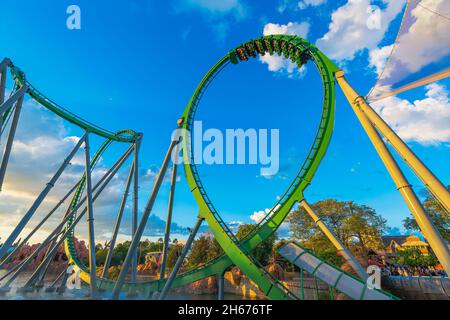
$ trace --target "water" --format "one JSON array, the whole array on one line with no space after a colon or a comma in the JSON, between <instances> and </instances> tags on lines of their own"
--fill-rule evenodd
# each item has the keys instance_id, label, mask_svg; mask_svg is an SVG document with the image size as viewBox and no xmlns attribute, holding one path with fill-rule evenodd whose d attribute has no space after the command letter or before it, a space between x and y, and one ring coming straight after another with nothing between
<instances>
[{"instance_id":1,"label":"water","mask_svg":"<svg viewBox=\"0 0 450 320\"><path fill-rule=\"evenodd\" d=\"M49 293L44 291L46 286L47 288L53 282L54 278L50 277L45 282L45 287L39 291L40 292L25 293L17 292L17 289L23 286L26 282L31 274L23 274L16 279L12 284L9 292L5 294L0 294L0 300L85 300L90 299L89 292L89 286L84 283L82 283L81 289L76 289L72 290L66 289L62 295L55 292ZM217 295L213 294L195 295L176 293L170 293L167 298L170 300L217 300ZM244 297L232 294L225 294L224 296L225 300L243 300ZM124 293L120 297L121 300L129 299L130 300L141 300L146 298L142 296L127 297ZM106 293L102 293L101 299L107 299L110 293L104 292ZM0 277L8 273L4 270L0 270ZM6 281L2 281L3 284Z\"/></svg>"}]
</instances>

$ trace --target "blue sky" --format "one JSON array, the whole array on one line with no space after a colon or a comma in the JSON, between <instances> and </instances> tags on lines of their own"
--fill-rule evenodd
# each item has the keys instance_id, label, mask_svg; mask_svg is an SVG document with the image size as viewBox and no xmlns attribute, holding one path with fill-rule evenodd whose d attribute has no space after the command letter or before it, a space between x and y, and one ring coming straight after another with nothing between
<instances>
[{"instance_id":1,"label":"blue sky","mask_svg":"<svg viewBox=\"0 0 450 320\"><path fill-rule=\"evenodd\" d=\"M341 0L337 1L309 0L252 1L238 0L213 1L209 0L56 1L34 0L1 3L0 36L0 57L8 57L26 73L29 81L49 97L78 115L111 130L130 128L144 133L141 157L143 180L140 191L141 207L145 204L156 171L161 162L177 120L205 72L228 51L244 41L273 31L298 34L317 44L347 72L347 78L361 94L367 94L377 79L374 51L393 42L400 23L402 3L398 1ZM202 102L198 115L205 128L275 128L280 130L280 174L270 179L258 176L258 166L200 167L204 183L218 209L229 223L251 222L251 216L273 205L289 183L309 148L320 115L321 89L318 75L311 66L301 72L280 61L269 59L228 68L212 86ZM351 200L374 207L388 222L391 227L402 227L401 221L410 214L339 88L338 88L335 131L329 151L306 195L310 202L328 198ZM387 120L407 141L412 148L444 183L449 183L448 159L450 155L448 127L450 123L448 92L450 82L446 80L385 101L376 109L384 112ZM79 130L55 118L30 103L30 111L25 110L18 136L22 147L33 145L36 149L32 155L20 157L21 148L15 147L15 173L9 174L7 185L13 191L2 198L9 203L0 207L0 215L8 218L15 211L14 220L4 219L12 226L48 177L50 167L41 167L44 173L40 177L34 161L26 166L36 177L36 187L25 183L27 171L18 166L24 157L52 160L45 152L57 155L57 150L67 151L70 136L81 136ZM178 227L192 225L196 215L196 205L182 178L177 192L174 218ZM104 201L98 220L102 234L107 234L115 215L114 206L120 196L120 182ZM360 25L369 5L378 5L382 13L382 27L378 30L366 30ZM169 185L165 182L151 222L156 229L163 225ZM66 25L66 9L71 3L81 7L82 30L67 30ZM105 168L125 146L118 145L102 161ZM408 171L408 176L420 195L424 190L421 185ZM419 108L428 108L431 112L420 112ZM118 182L127 175L123 172Z\"/></svg>"}]
</instances>

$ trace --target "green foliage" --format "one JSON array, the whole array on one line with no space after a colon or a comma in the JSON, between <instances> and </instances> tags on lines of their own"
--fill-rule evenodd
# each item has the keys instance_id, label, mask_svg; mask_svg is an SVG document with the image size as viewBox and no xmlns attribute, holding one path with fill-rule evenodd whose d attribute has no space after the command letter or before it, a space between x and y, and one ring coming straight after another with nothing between
<instances>
[{"instance_id":1,"label":"green foliage","mask_svg":"<svg viewBox=\"0 0 450 320\"><path fill-rule=\"evenodd\" d=\"M208 257L209 242L207 238L203 234L199 239L195 241L192 247L188 260L188 265L189 267L193 267L197 266L206 262Z\"/></svg>"},{"instance_id":2,"label":"green foliage","mask_svg":"<svg viewBox=\"0 0 450 320\"><path fill-rule=\"evenodd\" d=\"M179 256L180 256L184 246L181 244L177 243L169 247L166 266L167 271L171 271L173 268Z\"/></svg>"},{"instance_id":3,"label":"green foliage","mask_svg":"<svg viewBox=\"0 0 450 320\"><path fill-rule=\"evenodd\" d=\"M252 255L264 266L268 264L271 257L275 242L277 238L276 234L274 233L265 240L252 251ZM250 232L255 228L255 224L244 224L239 226L238 231L236 234L236 237L241 240Z\"/></svg>"},{"instance_id":4,"label":"green foliage","mask_svg":"<svg viewBox=\"0 0 450 320\"><path fill-rule=\"evenodd\" d=\"M213 233L208 233L203 235L193 243L191 251L188 257L188 267L195 267L205 263L208 261L213 259L222 254L223 254L223 251L219 244L212 234Z\"/></svg>"},{"instance_id":5,"label":"green foliage","mask_svg":"<svg viewBox=\"0 0 450 320\"><path fill-rule=\"evenodd\" d=\"M141 241L138 247L138 254L139 264L145 263L145 257L147 253L152 252L158 252L162 250L161 242L152 242L148 240ZM125 259L126 255L131 244L130 240L124 242L115 244L114 253L112 257L110 266L118 266L122 264ZM96 261L98 266L101 266L105 264L107 253L108 255L109 247L108 245L103 246L100 244L96 244Z\"/></svg>"},{"instance_id":6,"label":"green foliage","mask_svg":"<svg viewBox=\"0 0 450 320\"><path fill-rule=\"evenodd\" d=\"M418 249L412 249L410 250L401 250L397 251L396 256L394 259L395 262L401 265L412 267L422 266L427 267L435 266L439 263L437 259L433 254L425 255Z\"/></svg>"},{"instance_id":7,"label":"green foliage","mask_svg":"<svg viewBox=\"0 0 450 320\"><path fill-rule=\"evenodd\" d=\"M387 227L386 220L376 213L374 209L364 205L359 205L351 201L339 201L332 199L320 201L311 205L313 209L321 219L336 235L345 246L354 252L354 254L366 256L369 249L378 249L382 248L381 235ZM307 248L311 249L319 256L337 265L341 265L343 261L342 257L336 254L336 249L311 218L304 208L299 208L299 210L293 212L288 218L290 225L290 230L294 238Z\"/></svg>"},{"instance_id":8,"label":"green foliage","mask_svg":"<svg viewBox=\"0 0 450 320\"><path fill-rule=\"evenodd\" d=\"M426 197L423 202L423 206L426 212L444 239L448 242L450 242L450 221L449 214L440 204L429 191L426 191ZM403 222L404 228L411 231L421 231L415 219L411 217L407 217ZM450 185L446 187L450 192Z\"/></svg>"}]
</instances>

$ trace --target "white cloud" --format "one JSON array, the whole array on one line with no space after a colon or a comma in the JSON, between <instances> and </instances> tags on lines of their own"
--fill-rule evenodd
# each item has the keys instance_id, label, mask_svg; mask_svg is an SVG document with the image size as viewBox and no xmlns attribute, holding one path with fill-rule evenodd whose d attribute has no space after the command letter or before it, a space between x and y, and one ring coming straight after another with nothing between
<instances>
[{"instance_id":1,"label":"white cloud","mask_svg":"<svg viewBox=\"0 0 450 320\"><path fill-rule=\"evenodd\" d=\"M283 73L287 74L289 78L302 78L306 73L306 68L307 67L303 66L299 69L296 63L293 63L289 60L279 56L275 55L271 56L267 54L267 55L259 57L259 60L263 63L267 64L269 71ZM310 24L307 22L303 22L299 23L295 22L290 22L284 25L269 23L264 26L263 34L265 35L282 34L295 35L299 36L303 38L307 38L310 28Z\"/></svg>"},{"instance_id":2,"label":"white cloud","mask_svg":"<svg viewBox=\"0 0 450 320\"><path fill-rule=\"evenodd\" d=\"M407 33L403 35L399 38L395 53L397 57L401 57L402 64L405 65L410 72L415 72L419 70L424 66L436 61L450 54L450 23L446 20L437 16L433 13L418 5L410 14L417 19L409 29ZM423 0L420 4L436 12L450 12L450 2L446 0Z\"/></svg>"},{"instance_id":3,"label":"white cloud","mask_svg":"<svg viewBox=\"0 0 450 320\"><path fill-rule=\"evenodd\" d=\"M0 193L0 238L5 239L17 224L70 152L74 147L80 138L71 132L72 128L68 126L62 120L28 98L24 103L10 159L3 189ZM115 216L123 193L130 166L131 158L111 181L94 204L95 226L97 236L110 233L114 225ZM83 175L85 162L83 145L82 146L47 197L23 232L19 237L23 238L39 220L53 208L65 194ZM31 240L32 243L41 241L59 222L70 201L66 201L60 208ZM148 170L141 168L140 190L145 192L145 197L155 178L156 167L151 166ZM111 163L106 165L101 157L92 174L93 186L107 172ZM164 224L156 216L149 220L146 230L146 234L153 234L164 228ZM83 219L77 229L77 237L85 239L87 234L86 225ZM126 146L122 144L114 144L109 148L108 157L112 152L121 153L125 150ZM123 221L122 233L129 233L129 217ZM91 144L96 146L101 140L91 135ZM2 137L1 146L5 145L6 133ZM170 181L170 169L164 182ZM99 236L97 240L106 240ZM180 226L174 230L182 230ZM131 211L127 209L125 215ZM131 204L131 195L128 200ZM95 151L94 146L91 151Z\"/></svg>"},{"instance_id":4,"label":"white cloud","mask_svg":"<svg viewBox=\"0 0 450 320\"><path fill-rule=\"evenodd\" d=\"M306 38L309 32L310 26L311 25L307 22L303 22L299 23L295 22L290 22L285 25L270 23L266 24L263 31L264 35L281 34L296 35L301 37Z\"/></svg>"},{"instance_id":5,"label":"white cloud","mask_svg":"<svg viewBox=\"0 0 450 320\"><path fill-rule=\"evenodd\" d=\"M305 9L310 6L313 7L319 6L322 5L328 1L326 0L303 0L298 2L298 8L302 10Z\"/></svg>"},{"instance_id":6,"label":"white cloud","mask_svg":"<svg viewBox=\"0 0 450 320\"><path fill-rule=\"evenodd\" d=\"M328 32L321 38L317 41L316 45L326 54L331 58L340 61L355 59L356 54L366 49L371 50L377 47L377 46L383 38L391 22L402 10L406 1L404 0L383 0L387 7L378 11L372 11L373 7L370 0L350 0L345 4L332 13L331 20Z\"/></svg>"},{"instance_id":7,"label":"white cloud","mask_svg":"<svg viewBox=\"0 0 450 320\"><path fill-rule=\"evenodd\" d=\"M412 103L397 97L390 97L371 104L380 115L397 133L402 138L408 141L415 141L424 144L436 144L450 141L450 105L449 94L444 86L436 83L433 83L426 86L425 98L421 100L416 100Z\"/></svg>"},{"instance_id":8,"label":"white cloud","mask_svg":"<svg viewBox=\"0 0 450 320\"><path fill-rule=\"evenodd\" d=\"M268 212L269 209L265 209L268 211L258 211L253 213L250 217L250 219L256 223L258 223L262 221Z\"/></svg>"},{"instance_id":9,"label":"white cloud","mask_svg":"<svg viewBox=\"0 0 450 320\"><path fill-rule=\"evenodd\" d=\"M384 70L381 80L378 84L375 91L376 95L388 91L402 80L419 71L424 67L443 60L450 55L450 21L438 16L429 10L436 12L446 13L450 12L450 2L443 0L423 0L419 5L411 10L410 15L411 25L405 25L401 35L398 38L390 62ZM386 63L386 58L391 52L392 45L373 49L370 53L370 64L374 70L379 76ZM437 72L439 70L433 70L429 73ZM430 10L424 9L422 5Z\"/></svg>"},{"instance_id":10,"label":"white cloud","mask_svg":"<svg viewBox=\"0 0 450 320\"><path fill-rule=\"evenodd\" d=\"M377 48L370 51L369 56L369 63L370 67L374 68L374 69L378 76L380 76L386 63L386 62L392 51L393 45L389 45L381 48Z\"/></svg>"},{"instance_id":11,"label":"white cloud","mask_svg":"<svg viewBox=\"0 0 450 320\"><path fill-rule=\"evenodd\" d=\"M270 212L270 215L274 215L272 214L277 211L280 207L279 203L277 206L275 206L274 210L271 212L272 209L267 209L259 211L255 211L251 216L250 214L250 219L254 221L256 223L260 223Z\"/></svg>"}]
</instances>

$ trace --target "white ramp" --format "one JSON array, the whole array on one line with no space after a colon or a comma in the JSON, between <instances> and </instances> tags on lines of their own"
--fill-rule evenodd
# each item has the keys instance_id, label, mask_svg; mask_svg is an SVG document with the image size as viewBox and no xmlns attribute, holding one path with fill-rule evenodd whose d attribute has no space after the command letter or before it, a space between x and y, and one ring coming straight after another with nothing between
<instances>
[{"instance_id":1,"label":"white ramp","mask_svg":"<svg viewBox=\"0 0 450 320\"><path fill-rule=\"evenodd\" d=\"M309 251L294 242L291 242L278 249L278 252L289 261L325 283L351 298L357 300L397 300L397 298L390 294L381 290L369 288L365 282L314 255Z\"/></svg>"}]
</instances>

